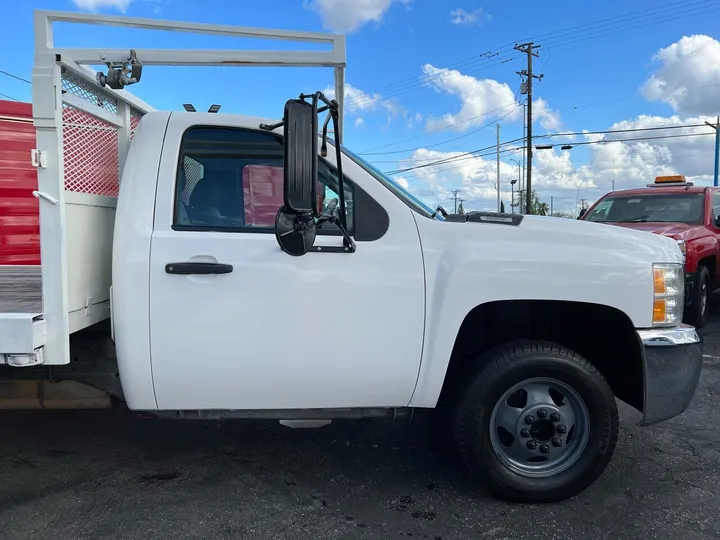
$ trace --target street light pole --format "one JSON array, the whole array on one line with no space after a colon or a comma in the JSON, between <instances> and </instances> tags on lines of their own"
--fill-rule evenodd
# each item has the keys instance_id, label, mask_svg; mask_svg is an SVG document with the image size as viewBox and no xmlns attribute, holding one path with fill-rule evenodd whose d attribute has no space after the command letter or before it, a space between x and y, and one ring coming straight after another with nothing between
<instances>
[{"instance_id":1,"label":"street light pole","mask_svg":"<svg viewBox=\"0 0 720 540\"><path fill-rule=\"evenodd\" d=\"M519 198L518 205L519 211L518 213L522 214L522 203L521 205L522 198L521 194L522 190L522 173L521 164L518 160L514 158L510 158L510 162L511 161L515 162L518 166L518 188ZM511 181L511 187L515 182L515 180ZM512 202L514 206L514 199L513 197Z\"/></svg>"},{"instance_id":2,"label":"street light pole","mask_svg":"<svg viewBox=\"0 0 720 540\"><path fill-rule=\"evenodd\" d=\"M497 124L497 147L496 151L497 155L497 181L496 185L497 191L497 212L500 213L501 206L500 203L500 124Z\"/></svg>"},{"instance_id":3,"label":"street light pole","mask_svg":"<svg viewBox=\"0 0 720 540\"><path fill-rule=\"evenodd\" d=\"M515 213L514 208L515 205L514 200L514 186L515 184L518 180L513 179L511 182L511 213L513 214Z\"/></svg>"}]
</instances>

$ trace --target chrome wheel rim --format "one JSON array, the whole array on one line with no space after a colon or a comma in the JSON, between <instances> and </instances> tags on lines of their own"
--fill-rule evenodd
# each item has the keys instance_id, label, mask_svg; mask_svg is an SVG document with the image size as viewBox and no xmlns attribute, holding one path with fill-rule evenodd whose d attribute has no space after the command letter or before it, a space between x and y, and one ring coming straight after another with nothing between
<instances>
[{"instance_id":1,"label":"chrome wheel rim","mask_svg":"<svg viewBox=\"0 0 720 540\"><path fill-rule=\"evenodd\" d=\"M515 473L528 477L541 478L553 476L569 468L580 458L588 443L590 428L590 416L584 401L576 391L564 382L551 378L531 378L516 384L506 391L494 406L490 420L490 437L493 450L504 465Z\"/></svg>"},{"instance_id":2,"label":"chrome wheel rim","mask_svg":"<svg viewBox=\"0 0 720 540\"><path fill-rule=\"evenodd\" d=\"M706 283L703 283L702 286L701 307L701 315L705 314L708 298L707 287Z\"/></svg>"}]
</instances>

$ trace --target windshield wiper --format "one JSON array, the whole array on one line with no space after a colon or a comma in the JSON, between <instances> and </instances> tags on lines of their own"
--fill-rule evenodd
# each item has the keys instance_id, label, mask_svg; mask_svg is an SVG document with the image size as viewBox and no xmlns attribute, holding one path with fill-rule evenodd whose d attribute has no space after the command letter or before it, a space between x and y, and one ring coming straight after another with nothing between
<instances>
[{"instance_id":1,"label":"windshield wiper","mask_svg":"<svg viewBox=\"0 0 720 540\"><path fill-rule=\"evenodd\" d=\"M445 219L448 215L448 214L445 210L440 204L435 211L431 214L431 218L434 219L437 215L439 212Z\"/></svg>"}]
</instances>

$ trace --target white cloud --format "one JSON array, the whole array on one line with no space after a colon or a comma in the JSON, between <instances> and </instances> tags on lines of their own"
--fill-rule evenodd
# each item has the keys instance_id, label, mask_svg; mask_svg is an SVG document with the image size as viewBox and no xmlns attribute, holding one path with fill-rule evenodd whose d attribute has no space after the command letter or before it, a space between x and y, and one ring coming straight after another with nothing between
<instances>
[{"instance_id":1,"label":"white cloud","mask_svg":"<svg viewBox=\"0 0 720 540\"><path fill-rule=\"evenodd\" d=\"M92 12L100 11L104 9L112 9L120 12L125 13L130 4L134 0L72 0L73 2L79 9Z\"/></svg>"},{"instance_id":2,"label":"white cloud","mask_svg":"<svg viewBox=\"0 0 720 540\"><path fill-rule=\"evenodd\" d=\"M116 11L122 13L126 13L131 4L136 4L141 2L153 5L148 8L155 14L159 14L162 10L160 5L170 0L72 0L73 4L81 10L96 13L105 10Z\"/></svg>"},{"instance_id":3,"label":"white cloud","mask_svg":"<svg viewBox=\"0 0 720 540\"><path fill-rule=\"evenodd\" d=\"M358 117L355 119L355 123L354 123L356 128L362 127L364 124L364 120L362 117Z\"/></svg>"},{"instance_id":4,"label":"white cloud","mask_svg":"<svg viewBox=\"0 0 720 540\"><path fill-rule=\"evenodd\" d=\"M689 115L715 114L720 106L720 46L720 42L706 35L694 35L684 37L666 48L660 49L653 59L661 63L660 67L643 85L642 92L649 100L665 102L676 112Z\"/></svg>"},{"instance_id":5,"label":"white cloud","mask_svg":"<svg viewBox=\"0 0 720 540\"><path fill-rule=\"evenodd\" d=\"M546 101L542 98L539 98L533 101L533 125L537 122L545 129L555 132L561 128L561 122L559 112L551 109Z\"/></svg>"},{"instance_id":6,"label":"white cloud","mask_svg":"<svg viewBox=\"0 0 720 540\"><path fill-rule=\"evenodd\" d=\"M490 79L477 79L473 77L448 68L438 68L430 64L426 64L421 67L425 75L423 82L439 92L444 92L458 97L462 104L460 110L456 113L448 113L439 118L428 118L426 126L428 130L450 127L457 131L464 131L474 126L486 123L494 117L498 118L504 115L511 120L521 118L522 112L517 106L513 90L506 84Z\"/></svg>"},{"instance_id":7,"label":"white cloud","mask_svg":"<svg viewBox=\"0 0 720 540\"><path fill-rule=\"evenodd\" d=\"M458 97L461 103L461 109L456 113L448 113L438 118L428 117L426 126L428 130L450 128L455 131L465 131L475 126L486 124L494 119L501 119L505 121L518 121L522 119L522 111L513 91L508 84L491 79L479 79L448 68L438 68L426 63L422 68L425 76L423 82L437 91L446 93ZM533 122L538 123L548 131L558 131L562 125L559 112L550 108L549 103L542 98L538 98L533 101Z\"/></svg>"},{"instance_id":8,"label":"white cloud","mask_svg":"<svg viewBox=\"0 0 720 540\"><path fill-rule=\"evenodd\" d=\"M380 93L368 93L347 83L344 85L345 91L344 112L349 115L359 117L364 114L374 112L385 111L388 122L400 116L405 116L406 112L395 100L384 98ZM322 92L330 99L335 99L335 94L334 87L329 86Z\"/></svg>"},{"instance_id":9,"label":"white cloud","mask_svg":"<svg viewBox=\"0 0 720 540\"><path fill-rule=\"evenodd\" d=\"M457 8L450 12L450 23L457 25L463 25L467 26L474 25L480 25L488 17L483 17L483 8L478 8L469 12L461 8Z\"/></svg>"},{"instance_id":10,"label":"white cloud","mask_svg":"<svg viewBox=\"0 0 720 540\"><path fill-rule=\"evenodd\" d=\"M379 23L394 1L409 6L414 0L305 0L305 7L317 12L321 17L324 28L340 33L349 33L370 22Z\"/></svg>"}]
</instances>

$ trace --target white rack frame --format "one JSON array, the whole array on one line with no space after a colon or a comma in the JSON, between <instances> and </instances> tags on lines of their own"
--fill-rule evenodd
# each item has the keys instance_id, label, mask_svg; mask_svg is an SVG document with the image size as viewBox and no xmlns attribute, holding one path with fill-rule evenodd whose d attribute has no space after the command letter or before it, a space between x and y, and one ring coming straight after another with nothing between
<instances>
[{"instance_id":1,"label":"white rack frame","mask_svg":"<svg viewBox=\"0 0 720 540\"><path fill-rule=\"evenodd\" d=\"M33 119L36 130L37 147L31 158L38 168L38 189L34 194L40 201L40 209L43 312L39 314L0 314L0 361L19 365L61 365L70 362L69 334L109 318L109 290L104 290L110 269L87 268L83 255L99 257L94 250L107 250L107 232L112 232L115 198L66 190L63 136L63 106L67 105L117 129L119 174L132 139L131 112L138 116L154 110L151 106L124 90L118 91L101 87L95 78L96 72L85 66L127 62L130 50L55 47L53 37L53 23L74 23L154 30L168 30L201 34L328 44L333 47L328 51L309 51L134 49L145 69L152 66L233 66L334 67L335 96L340 109L337 139L342 140L346 43L344 35L266 29L54 11L34 10L35 54L32 82ZM63 92L63 73L91 89L100 102L106 98L117 104L117 112L69 92ZM18 331L24 336L25 350L10 350L2 344L18 342ZM98 286L104 291L97 298ZM85 297L84 305L77 304Z\"/></svg>"}]
</instances>

